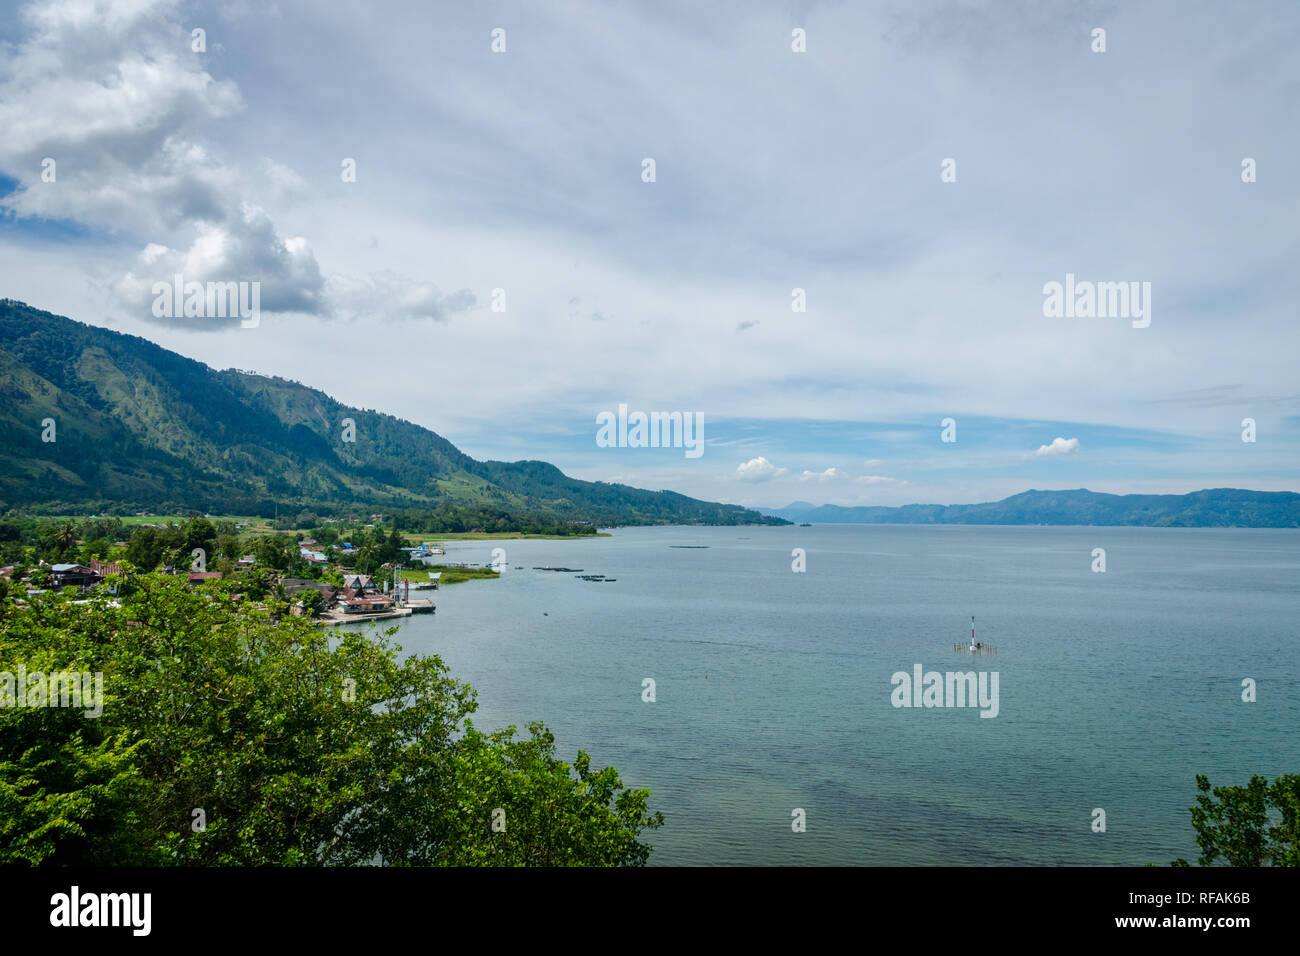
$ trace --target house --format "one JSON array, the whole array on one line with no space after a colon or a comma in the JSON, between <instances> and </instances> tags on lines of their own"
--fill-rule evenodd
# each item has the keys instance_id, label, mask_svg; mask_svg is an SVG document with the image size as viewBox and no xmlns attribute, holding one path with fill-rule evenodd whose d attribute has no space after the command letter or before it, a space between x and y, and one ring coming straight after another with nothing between
<instances>
[{"instance_id":1,"label":"house","mask_svg":"<svg viewBox=\"0 0 1300 956\"><path fill-rule=\"evenodd\" d=\"M328 609L338 604L338 588L326 581L314 581L308 578L283 578L279 582L285 591L285 596L296 603L302 599L303 594L312 591L319 592L325 602L324 607Z\"/></svg>"},{"instance_id":2,"label":"house","mask_svg":"<svg viewBox=\"0 0 1300 956\"><path fill-rule=\"evenodd\" d=\"M346 613L366 614L390 610L393 605L393 598L378 591L369 576L356 574L345 577L345 588L339 596L338 602Z\"/></svg>"},{"instance_id":3,"label":"house","mask_svg":"<svg viewBox=\"0 0 1300 956\"><path fill-rule=\"evenodd\" d=\"M117 562L107 561L91 558L89 567L103 578L112 575L122 574L123 572L120 566Z\"/></svg>"},{"instance_id":4,"label":"house","mask_svg":"<svg viewBox=\"0 0 1300 956\"><path fill-rule=\"evenodd\" d=\"M97 583L100 579L100 575L89 567L81 564L55 564L50 567L51 586L55 588L61 588L69 586L88 586Z\"/></svg>"},{"instance_id":5,"label":"house","mask_svg":"<svg viewBox=\"0 0 1300 956\"><path fill-rule=\"evenodd\" d=\"M312 550L306 547L300 547L300 556L312 564L323 564L328 563L328 559L324 553Z\"/></svg>"},{"instance_id":6,"label":"house","mask_svg":"<svg viewBox=\"0 0 1300 956\"><path fill-rule=\"evenodd\" d=\"M326 582L309 579L288 577L283 577L280 582L287 597L294 598L302 592L309 590L318 590L326 599L327 604L331 602L337 590L335 586Z\"/></svg>"},{"instance_id":7,"label":"house","mask_svg":"<svg viewBox=\"0 0 1300 956\"><path fill-rule=\"evenodd\" d=\"M386 595L375 593L366 594L359 596L349 597L346 590L339 603L341 604L345 613L358 613L363 614L381 612L390 610L393 604L392 599Z\"/></svg>"},{"instance_id":8,"label":"house","mask_svg":"<svg viewBox=\"0 0 1300 956\"><path fill-rule=\"evenodd\" d=\"M188 583L195 584L210 580L220 580L223 576L221 572L215 571L208 571L204 572L190 572L187 576Z\"/></svg>"},{"instance_id":9,"label":"house","mask_svg":"<svg viewBox=\"0 0 1300 956\"><path fill-rule=\"evenodd\" d=\"M237 569L247 569L255 566L256 562L255 556L250 554L242 557L237 560L236 565Z\"/></svg>"}]
</instances>

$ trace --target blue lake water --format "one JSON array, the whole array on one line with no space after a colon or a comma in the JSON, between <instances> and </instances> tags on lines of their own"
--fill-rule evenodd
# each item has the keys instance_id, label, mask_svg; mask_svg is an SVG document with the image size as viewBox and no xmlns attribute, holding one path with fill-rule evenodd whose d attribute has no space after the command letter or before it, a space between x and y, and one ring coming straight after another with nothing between
<instances>
[{"instance_id":1,"label":"blue lake water","mask_svg":"<svg viewBox=\"0 0 1300 956\"><path fill-rule=\"evenodd\" d=\"M494 547L504 547L510 569L497 581L471 581L432 592L439 611L403 622L396 637L406 651L438 655L480 694L476 725L488 729L540 719L550 727L566 760L585 748L596 766L615 765L628 785L648 787L667 824L651 834L652 864L1112 865L1196 859L1190 816L1197 772L1219 785L1300 772L1300 532L1284 530L903 526L818 526L767 528L636 528L589 540L450 542L448 560L489 563ZM924 670L999 672L999 713L986 719L977 708L895 708L891 674ZM952 644L967 640L973 614L979 640L998 646L995 656L955 653ZM618 579L601 585L532 566L561 565ZM1257 702L1242 702L1244 678L1257 682ZM806 551L806 572L792 572L793 548ZM1106 832L1092 832L1093 808L1106 811ZM793 809L806 811L806 832L791 831ZM656 702L642 702L643 678L655 680ZM1106 549L1106 573L1091 571L1097 547Z\"/></svg>"}]
</instances>

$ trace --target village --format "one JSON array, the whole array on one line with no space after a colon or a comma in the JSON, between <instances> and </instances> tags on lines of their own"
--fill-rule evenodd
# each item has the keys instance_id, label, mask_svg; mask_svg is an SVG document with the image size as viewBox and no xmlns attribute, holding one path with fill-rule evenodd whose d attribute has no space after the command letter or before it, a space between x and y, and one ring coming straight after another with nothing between
<instances>
[{"instance_id":1,"label":"village","mask_svg":"<svg viewBox=\"0 0 1300 956\"><path fill-rule=\"evenodd\" d=\"M48 536L32 547L7 551L12 562L0 567L0 592L21 602L45 593L75 589L74 600L88 600L100 590L116 597L118 588L132 573L150 570L183 578L194 588L222 582L237 596L259 602L283 602L289 613L328 626L436 612L434 601L411 593L438 590L446 574L452 582L479 577L496 577L496 571L474 565L438 563L446 553L444 544L428 542L408 546L395 531L387 535L369 528L359 530L356 543L326 533L327 544L307 534L219 536L217 528L202 518L181 524L137 526L127 538L104 548L76 537L74 528L67 531L64 546L44 545ZM53 554L81 560L49 560Z\"/></svg>"}]
</instances>

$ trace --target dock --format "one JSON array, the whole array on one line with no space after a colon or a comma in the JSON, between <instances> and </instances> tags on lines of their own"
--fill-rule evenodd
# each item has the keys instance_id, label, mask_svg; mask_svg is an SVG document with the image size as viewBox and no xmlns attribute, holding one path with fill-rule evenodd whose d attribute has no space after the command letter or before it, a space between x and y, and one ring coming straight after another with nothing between
<instances>
[{"instance_id":1,"label":"dock","mask_svg":"<svg viewBox=\"0 0 1300 956\"><path fill-rule=\"evenodd\" d=\"M415 614L427 614L436 612L436 605L429 599L412 599L404 605L388 611L364 613L348 613L337 610L328 612L317 619L316 623L326 627L380 620L389 620L409 617Z\"/></svg>"}]
</instances>

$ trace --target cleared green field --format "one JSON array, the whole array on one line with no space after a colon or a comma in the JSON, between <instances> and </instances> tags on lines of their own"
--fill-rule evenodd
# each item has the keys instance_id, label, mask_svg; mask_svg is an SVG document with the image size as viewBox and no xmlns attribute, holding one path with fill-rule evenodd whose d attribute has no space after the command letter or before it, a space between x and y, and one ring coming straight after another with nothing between
<instances>
[{"instance_id":1,"label":"cleared green field","mask_svg":"<svg viewBox=\"0 0 1300 956\"><path fill-rule=\"evenodd\" d=\"M494 579L500 577L500 573L489 568L468 568L435 566L422 570L405 570L401 572L403 580L415 583L429 580L428 573L442 571L442 576L439 581L440 586L478 579Z\"/></svg>"}]
</instances>

